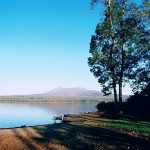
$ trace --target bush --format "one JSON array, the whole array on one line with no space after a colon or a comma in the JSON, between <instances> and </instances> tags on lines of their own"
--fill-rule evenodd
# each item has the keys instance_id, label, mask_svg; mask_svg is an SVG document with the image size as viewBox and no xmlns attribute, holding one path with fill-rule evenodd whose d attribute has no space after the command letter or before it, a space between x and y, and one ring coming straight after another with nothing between
<instances>
[{"instance_id":1,"label":"bush","mask_svg":"<svg viewBox=\"0 0 150 150\"><path fill-rule=\"evenodd\" d=\"M144 96L140 94L136 94L134 95L129 98L128 99L124 106L123 107L123 112L126 114L131 115L138 116L146 118L150 117L150 97L148 96Z\"/></svg>"},{"instance_id":2,"label":"bush","mask_svg":"<svg viewBox=\"0 0 150 150\"><path fill-rule=\"evenodd\" d=\"M148 86L139 93L134 94L136 95L130 96L127 100L127 102L122 103L121 110L122 110L124 114L138 116L136 117L141 117L147 119L149 119L150 121L150 84L148 84ZM98 111L105 111L106 113L113 114L120 112L118 108L119 108L119 104L114 102L107 102L101 101L103 102L98 103L97 107Z\"/></svg>"},{"instance_id":3,"label":"bush","mask_svg":"<svg viewBox=\"0 0 150 150\"><path fill-rule=\"evenodd\" d=\"M110 114L114 114L117 113L117 104L114 102L109 102L101 101L103 102L99 102L97 105L97 108L99 112L103 111Z\"/></svg>"}]
</instances>

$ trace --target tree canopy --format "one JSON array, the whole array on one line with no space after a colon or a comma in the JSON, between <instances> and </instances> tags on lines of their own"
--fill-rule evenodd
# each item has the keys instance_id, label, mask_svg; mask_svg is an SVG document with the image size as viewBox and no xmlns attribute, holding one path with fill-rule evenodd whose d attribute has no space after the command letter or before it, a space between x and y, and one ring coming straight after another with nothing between
<instances>
[{"instance_id":1,"label":"tree canopy","mask_svg":"<svg viewBox=\"0 0 150 150\"><path fill-rule=\"evenodd\" d=\"M136 87L141 87L138 85L145 86L149 82L150 76L150 28L147 22L148 22L150 3L146 0L143 1L142 7L137 5L133 3L128 0L104 0L100 1L104 7L103 18L104 18L102 22L99 22L96 28L95 33L91 38L90 47L89 51L91 55L88 59L88 63L90 70L98 80L98 81L102 87L102 92L106 95L114 93L114 98L115 102L118 102L117 95L117 84L119 88L119 99L120 105L122 102L122 88L125 83L130 83L135 91ZM91 4L92 6L100 0L91 0ZM145 76L145 79L141 78L141 74ZM140 82L144 79L143 83Z\"/></svg>"}]
</instances>

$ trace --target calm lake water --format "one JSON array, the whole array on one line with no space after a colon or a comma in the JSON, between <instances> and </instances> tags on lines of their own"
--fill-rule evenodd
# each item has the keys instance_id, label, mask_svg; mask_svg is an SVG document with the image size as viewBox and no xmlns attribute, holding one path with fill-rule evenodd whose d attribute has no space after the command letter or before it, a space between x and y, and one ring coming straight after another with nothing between
<instances>
[{"instance_id":1,"label":"calm lake water","mask_svg":"<svg viewBox=\"0 0 150 150\"><path fill-rule=\"evenodd\" d=\"M68 104L60 103L55 104L49 103L38 103L32 104L28 103L0 103L0 128L6 128L19 127L24 125L29 126L39 125L48 124L52 124L54 121L51 119L55 116L58 116L64 114L76 114L81 112L85 112L96 111L96 103L66 103Z\"/></svg>"}]
</instances>

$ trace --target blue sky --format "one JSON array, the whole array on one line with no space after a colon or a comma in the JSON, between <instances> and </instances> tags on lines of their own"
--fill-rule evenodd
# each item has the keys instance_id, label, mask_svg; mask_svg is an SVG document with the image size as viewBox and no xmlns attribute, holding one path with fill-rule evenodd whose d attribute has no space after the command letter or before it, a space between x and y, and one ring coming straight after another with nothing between
<instances>
[{"instance_id":1,"label":"blue sky","mask_svg":"<svg viewBox=\"0 0 150 150\"><path fill-rule=\"evenodd\" d=\"M84 87L88 89L100 90L100 86L87 65L87 59L89 55L89 46L91 35L94 34L95 28L100 18L100 5L96 6L92 14L90 11L90 0L0 0L0 71L0 95L30 94L35 93L40 93L48 91L59 86L70 87ZM130 90L126 88L124 93L128 94Z\"/></svg>"}]
</instances>

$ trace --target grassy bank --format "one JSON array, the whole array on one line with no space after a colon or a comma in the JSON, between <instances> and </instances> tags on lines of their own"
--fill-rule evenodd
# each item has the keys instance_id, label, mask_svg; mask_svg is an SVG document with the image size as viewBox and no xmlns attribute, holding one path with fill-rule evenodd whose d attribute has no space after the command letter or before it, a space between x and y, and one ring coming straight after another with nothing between
<instances>
[{"instance_id":1,"label":"grassy bank","mask_svg":"<svg viewBox=\"0 0 150 150\"><path fill-rule=\"evenodd\" d=\"M129 119L122 118L114 120L113 120L109 122L104 122L100 124L100 126L105 127L109 127L114 128L125 131L126 132L128 132L132 134L140 134L146 136L150 136L150 122L140 121L133 120Z\"/></svg>"}]
</instances>

